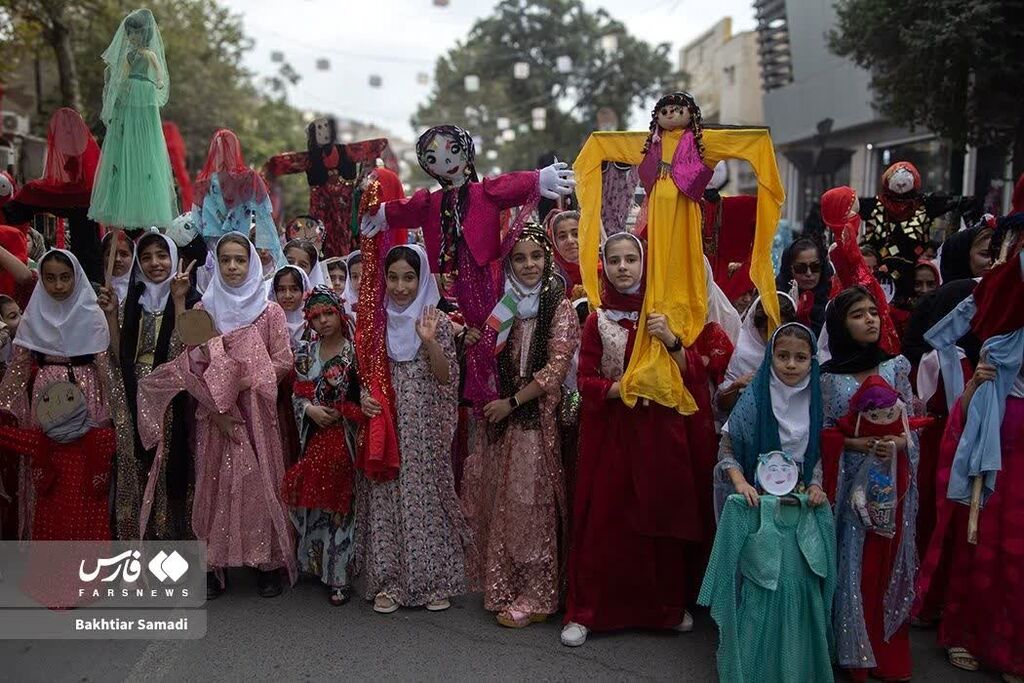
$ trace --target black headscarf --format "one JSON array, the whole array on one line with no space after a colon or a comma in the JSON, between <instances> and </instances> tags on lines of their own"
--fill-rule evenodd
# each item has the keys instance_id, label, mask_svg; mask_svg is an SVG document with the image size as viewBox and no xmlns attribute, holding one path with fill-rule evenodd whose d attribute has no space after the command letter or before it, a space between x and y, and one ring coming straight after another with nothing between
<instances>
[{"instance_id":1,"label":"black headscarf","mask_svg":"<svg viewBox=\"0 0 1024 683\"><path fill-rule=\"evenodd\" d=\"M949 283L956 280L967 279L974 277L971 267L970 251L972 246L984 230L991 234L991 230L984 223L980 223L955 233L945 240L941 249L940 272L943 283Z\"/></svg>"},{"instance_id":2,"label":"black headscarf","mask_svg":"<svg viewBox=\"0 0 1024 683\"><path fill-rule=\"evenodd\" d=\"M792 266L796 254L812 248L816 250L822 267L821 276L818 284L814 289L814 302L810 315L810 327L816 336L820 337L825 318L825 307L828 302L834 273L826 250L820 241L806 237L802 237L793 242L783 253L776 281L777 290L788 294L793 279ZM795 303L799 308L799 302Z\"/></svg>"},{"instance_id":3,"label":"black headscarf","mask_svg":"<svg viewBox=\"0 0 1024 683\"><path fill-rule=\"evenodd\" d=\"M848 312L854 305L865 299L874 300L866 288L855 286L842 291L831 303L827 312L826 326L831 359L821 366L821 372L831 374L854 374L870 370L893 357L881 349L877 341L872 344L864 345L854 340L846 324Z\"/></svg>"},{"instance_id":4,"label":"black headscarf","mask_svg":"<svg viewBox=\"0 0 1024 683\"><path fill-rule=\"evenodd\" d=\"M972 294L977 284L973 278L966 278L946 283L919 300L909 320L902 347L902 352L915 366L920 363L921 357L933 349L925 340L923 335L948 314L962 301ZM973 364L977 364L980 353L981 343L973 333L969 332L957 342Z\"/></svg>"}]
</instances>

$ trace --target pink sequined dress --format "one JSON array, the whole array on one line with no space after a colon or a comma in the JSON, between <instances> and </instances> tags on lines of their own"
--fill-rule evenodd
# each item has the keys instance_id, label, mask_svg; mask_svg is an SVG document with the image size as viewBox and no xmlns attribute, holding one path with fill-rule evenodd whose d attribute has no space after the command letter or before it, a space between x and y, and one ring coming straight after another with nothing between
<instances>
[{"instance_id":1,"label":"pink sequined dress","mask_svg":"<svg viewBox=\"0 0 1024 683\"><path fill-rule=\"evenodd\" d=\"M562 386L579 343L580 334L577 314L568 300L562 299L551 323L547 364L532 376L520 377L519 389L536 380L545 391L539 400L539 425L525 425L513 419L497 442L491 442L485 429L475 430L471 455L466 461L462 488L464 509L473 532L474 550L470 555L471 589L484 592L485 609L496 612L510 610L532 614L553 614L559 607L561 561L567 549L563 547L567 516L564 475L561 458L558 413ZM508 341L513 358L520 358L520 367L528 367L529 347L538 318L514 321Z\"/></svg>"},{"instance_id":2,"label":"pink sequined dress","mask_svg":"<svg viewBox=\"0 0 1024 683\"><path fill-rule=\"evenodd\" d=\"M387 594L403 606L418 606L464 593L466 586L464 543L468 541L468 532L455 490L450 451L457 424L459 372L451 326L443 316L437 328L437 339L449 361L450 382L440 385L431 372L426 349L421 347L414 359L406 362L390 362L395 397L401 469L397 478L386 482L373 482L361 477L357 505L357 557L365 575L365 595L369 600L379 593Z\"/></svg>"},{"instance_id":3,"label":"pink sequined dress","mask_svg":"<svg viewBox=\"0 0 1024 683\"><path fill-rule=\"evenodd\" d=\"M276 407L278 384L291 370L293 359L283 310L273 301L252 324L210 341L203 347L194 348L158 368L139 385L139 433L146 448L158 447L143 499L142 521L148 518L161 461L165 457L162 446L162 417L173 396L185 390L196 399L196 475L192 522L196 537L206 542L209 568L248 566L266 571L286 566L293 581L296 575L295 558L290 521L278 494L286 468ZM234 428L237 441L225 438L210 417L215 412L227 413L239 421ZM249 387L242 387L243 377L250 381Z\"/></svg>"}]
</instances>

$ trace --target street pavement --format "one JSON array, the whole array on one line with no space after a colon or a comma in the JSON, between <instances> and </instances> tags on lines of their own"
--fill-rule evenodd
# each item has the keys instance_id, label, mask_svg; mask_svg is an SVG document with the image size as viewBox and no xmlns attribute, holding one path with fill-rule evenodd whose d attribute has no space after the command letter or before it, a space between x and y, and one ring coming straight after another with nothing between
<instances>
[{"instance_id":1,"label":"street pavement","mask_svg":"<svg viewBox=\"0 0 1024 683\"><path fill-rule=\"evenodd\" d=\"M357 598L338 609L329 605L324 590L312 580L304 580L274 600L257 597L253 573L236 569L228 592L207 606L209 617L207 637L193 641L82 640L78 641L0 641L0 679L12 681L78 681L161 680L236 681L401 680L405 681L470 680L602 681L651 680L715 681L714 653L717 645L716 630L705 610L696 611L696 630L688 634L639 632L593 635L583 647L570 649L559 644L560 620L554 619L516 631L500 627L482 607L480 595L460 596L447 612L431 613L421 609L403 609L387 616L374 613L370 604ZM914 681L991 683L1000 679L992 673L967 674L950 667L935 642L935 631L913 631Z\"/></svg>"}]
</instances>

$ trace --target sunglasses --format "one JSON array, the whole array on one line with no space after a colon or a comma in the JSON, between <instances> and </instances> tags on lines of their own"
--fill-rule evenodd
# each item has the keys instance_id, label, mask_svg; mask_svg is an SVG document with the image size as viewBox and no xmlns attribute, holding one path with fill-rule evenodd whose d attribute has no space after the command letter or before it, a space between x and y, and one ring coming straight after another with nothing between
<instances>
[{"instance_id":1,"label":"sunglasses","mask_svg":"<svg viewBox=\"0 0 1024 683\"><path fill-rule=\"evenodd\" d=\"M813 274L818 274L822 271L821 263L817 262L810 263L796 263L792 265L792 273L798 275L804 275L809 272Z\"/></svg>"}]
</instances>

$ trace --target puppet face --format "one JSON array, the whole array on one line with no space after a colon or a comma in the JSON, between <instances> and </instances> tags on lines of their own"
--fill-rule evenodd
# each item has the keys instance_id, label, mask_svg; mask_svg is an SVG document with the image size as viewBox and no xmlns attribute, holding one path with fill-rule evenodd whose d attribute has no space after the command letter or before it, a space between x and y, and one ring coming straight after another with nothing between
<instances>
[{"instance_id":1,"label":"puppet face","mask_svg":"<svg viewBox=\"0 0 1024 683\"><path fill-rule=\"evenodd\" d=\"M765 492L772 495L781 496L791 493L795 488L799 478L799 468L793 460L780 451L776 451L771 453L760 456L756 472L757 480Z\"/></svg>"},{"instance_id":2,"label":"puppet face","mask_svg":"<svg viewBox=\"0 0 1024 683\"><path fill-rule=\"evenodd\" d=\"M306 240L314 243L319 252L321 248L324 235L324 225L312 217L301 216L292 220L288 225L286 229L286 237L287 241L298 240Z\"/></svg>"},{"instance_id":3,"label":"puppet face","mask_svg":"<svg viewBox=\"0 0 1024 683\"><path fill-rule=\"evenodd\" d=\"M315 139L317 144L322 146L332 144L333 140L332 139L330 121L326 118L317 118L313 123Z\"/></svg>"},{"instance_id":4,"label":"puppet face","mask_svg":"<svg viewBox=\"0 0 1024 683\"><path fill-rule=\"evenodd\" d=\"M904 168L899 168L893 173L888 182L888 189L897 194L903 194L912 191L914 187L914 176L910 171Z\"/></svg>"},{"instance_id":5,"label":"puppet face","mask_svg":"<svg viewBox=\"0 0 1024 683\"><path fill-rule=\"evenodd\" d=\"M47 436L60 443L67 443L81 437L89 428L87 411L83 394L76 384L59 380L47 386L37 402L35 413L36 419L40 427Z\"/></svg>"},{"instance_id":6,"label":"puppet face","mask_svg":"<svg viewBox=\"0 0 1024 683\"><path fill-rule=\"evenodd\" d=\"M10 179L4 174L0 174L0 200L8 198L13 194L13 185Z\"/></svg>"},{"instance_id":7,"label":"puppet face","mask_svg":"<svg viewBox=\"0 0 1024 683\"><path fill-rule=\"evenodd\" d=\"M671 131L684 128L690 125L691 119L691 115L689 109L683 105L667 104L659 109L657 115L657 121L660 128Z\"/></svg>"},{"instance_id":8,"label":"puppet face","mask_svg":"<svg viewBox=\"0 0 1024 683\"><path fill-rule=\"evenodd\" d=\"M901 411L898 403L891 406L868 409L862 412L862 417L869 423L882 425L893 424L899 420Z\"/></svg>"},{"instance_id":9,"label":"puppet face","mask_svg":"<svg viewBox=\"0 0 1024 683\"><path fill-rule=\"evenodd\" d=\"M452 184L460 184L465 178L468 165L469 151L457 138L438 133L430 143L424 156L425 170L433 177L447 181Z\"/></svg>"}]
</instances>

